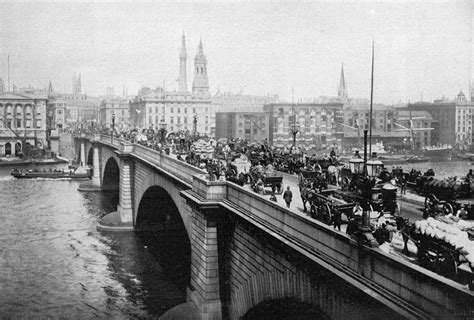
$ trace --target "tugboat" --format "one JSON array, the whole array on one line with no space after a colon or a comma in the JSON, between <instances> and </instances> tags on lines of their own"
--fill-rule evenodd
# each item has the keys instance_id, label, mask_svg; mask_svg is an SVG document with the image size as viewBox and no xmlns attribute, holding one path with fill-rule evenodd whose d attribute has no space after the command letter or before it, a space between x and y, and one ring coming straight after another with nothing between
<instances>
[{"instance_id":1,"label":"tugboat","mask_svg":"<svg viewBox=\"0 0 474 320\"><path fill-rule=\"evenodd\" d=\"M71 169L67 170L61 170L57 169L51 170L25 170L13 169L11 175L16 178L23 179L34 179L38 178L49 179L79 180L86 180L91 179L92 175L92 169L85 167L80 167L74 170Z\"/></svg>"}]
</instances>

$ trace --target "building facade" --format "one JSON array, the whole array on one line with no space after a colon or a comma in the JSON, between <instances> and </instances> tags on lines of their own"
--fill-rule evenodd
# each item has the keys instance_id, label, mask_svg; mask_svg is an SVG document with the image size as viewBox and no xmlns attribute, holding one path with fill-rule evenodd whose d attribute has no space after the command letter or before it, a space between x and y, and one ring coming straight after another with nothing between
<instances>
[{"instance_id":1,"label":"building facade","mask_svg":"<svg viewBox=\"0 0 474 320\"><path fill-rule=\"evenodd\" d=\"M216 115L216 132L215 137L216 139L225 138L229 139L238 138L251 142L256 142L261 143L264 141L269 139L269 113L259 112L218 112Z\"/></svg>"},{"instance_id":2,"label":"building facade","mask_svg":"<svg viewBox=\"0 0 474 320\"><path fill-rule=\"evenodd\" d=\"M331 148L340 149L343 137L342 124L344 119L343 114L343 104L339 102L334 102L325 104L313 103L304 103L300 104L284 103L274 103L265 105L264 110L269 116L269 143L277 147L292 146L294 137L296 137L296 144L307 149L325 150Z\"/></svg>"},{"instance_id":3,"label":"building facade","mask_svg":"<svg viewBox=\"0 0 474 320\"><path fill-rule=\"evenodd\" d=\"M5 92L0 95L0 157L11 156L20 156L23 148L26 143L34 147L36 146L43 147L47 146L47 114L46 110L47 104L47 99Z\"/></svg>"}]
</instances>

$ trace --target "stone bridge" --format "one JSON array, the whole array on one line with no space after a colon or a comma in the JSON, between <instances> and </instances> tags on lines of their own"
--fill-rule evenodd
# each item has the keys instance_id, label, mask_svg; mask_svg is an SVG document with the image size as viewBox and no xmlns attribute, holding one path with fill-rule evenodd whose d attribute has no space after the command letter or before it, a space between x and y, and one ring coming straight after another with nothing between
<instances>
[{"instance_id":1,"label":"stone bridge","mask_svg":"<svg viewBox=\"0 0 474 320\"><path fill-rule=\"evenodd\" d=\"M142 146L104 136L81 135L75 137L76 153L80 161L93 166L93 180L87 190L118 190L119 200L117 211L105 216L98 228L102 230L132 230L160 225L170 229L186 247L188 277L187 298L202 319L240 319L263 305L276 305L283 300L295 301L299 307L293 311L301 313L314 308L330 319L397 319L402 318L415 319L452 318L457 315L468 315L473 311L474 294L459 284L376 248L366 247L320 222L284 208L280 205L230 182L207 180L205 172L172 157Z\"/></svg>"}]
</instances>

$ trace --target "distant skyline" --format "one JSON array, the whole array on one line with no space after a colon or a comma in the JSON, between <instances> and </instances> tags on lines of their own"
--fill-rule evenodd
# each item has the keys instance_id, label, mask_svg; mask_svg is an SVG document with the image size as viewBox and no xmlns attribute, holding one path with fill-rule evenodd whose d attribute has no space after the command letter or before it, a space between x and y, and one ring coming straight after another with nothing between
<instances>
[{"instance_id":1,"label":"distant skyline","mask_svg":"<svg viewBox=\"0 0 474 320\"><path fill-rule=\"evenodd\" d=\"M188 89L192 87L194 58L201 37L208 64L210 92L240 92L257 95L279 94L281 98L291 101L293 87L295 100L337 95L341 66L343 62L349 98L370 98L371 43L375 40L375 69L374 102L389 104L412 101L430 101L443 97L453 99L461 89L469 97L474 52L472 43L473 5L469 0L457 1L273 1L269 2L255 1L164 2L150 3L129 1L124 3L108 2L89 3L78 1L70 3L50 2L0 2L1 19L0 28L0 76L7 84L7 56L10 55L10 80L18 86L47 87L50 80L57 92L72 92L72 76L75 71L82 76L82 92L91 95L105 95L106 87L114 87L116 93L121 94L124 85L130 94L136 94L141 87L155 88L164 84L167 90L177 90L179 70L179 56L182 32L186 35Z\"/></svg>"}]
</instances>

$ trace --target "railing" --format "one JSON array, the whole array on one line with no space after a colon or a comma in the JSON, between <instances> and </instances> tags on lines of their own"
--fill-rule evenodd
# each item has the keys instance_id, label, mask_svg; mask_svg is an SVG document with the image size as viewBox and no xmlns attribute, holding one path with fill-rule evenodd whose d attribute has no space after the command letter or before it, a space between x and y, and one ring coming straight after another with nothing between
<instances>
[{"instance_id":1,"label":"railing","mask_svg":"<svg viewBox=\"0 0 474 320\"><path fill-rule=\"evenodd\" d=\"M157 151L146 146L135 144L123 139L118 138L114 138L113 143L111 140L109 135L97 134L93 135L87 134L80 134L81 138L88 139L92 141L96 141L106 145L113 146L122 151L131 153L132 156L157 166L161 169L178 178L192 185L193 175L205 175L206 171L179 160L162 152Z\"/></svg>"}]
</instances>

